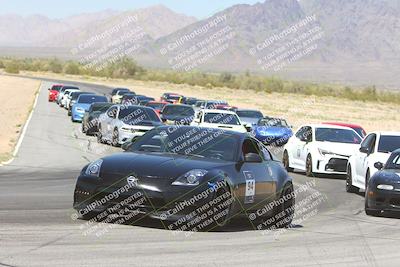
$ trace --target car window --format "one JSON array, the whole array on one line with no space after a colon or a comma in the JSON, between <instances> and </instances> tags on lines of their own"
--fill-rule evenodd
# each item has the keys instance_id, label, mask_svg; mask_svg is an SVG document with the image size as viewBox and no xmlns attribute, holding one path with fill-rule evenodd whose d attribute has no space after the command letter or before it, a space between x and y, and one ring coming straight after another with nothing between
<instances>
[{"instance_id":1,"label":"car window","mask_svg":"<svg viewBox=\"0 0 400 267\"><path fill-rule=\"evenodd\" d=\"M254 140L249 138L246 138L243 143L242 148L242 153L243 159L246 154L253 153L257 154L262 158L264 158L264 156L262 153L257 141Z\"/></svg>"},{"instance_id":2,"label":"car window","mask_svg":"<svg viewBox=\"0 0 400 267\"><path fill-rule=\"evenodd\" d=\"M386 135L382 135L380 138L378 149L378 152L388 153L392 152L397 149L400 148L400 136L394 136Z\"/></svg>"},{"instance_id":3,"label":"car window","mask_svg":"<svg viewBox=\"0 0 400 267\"><path fill-rule=\"evenodd\" d=\"M316 132L315 140L321 142L332 142L337 143L356 144L360 144L362 140L360 136L353 130L348 129L330 128L316 128L315 132Z\"/></svg>"},{"instance_id":4,"label":"car window","mask_svg":"<svg viewBox=\"0 0 400 267\"><path fill-rule=\"evenodd\" d=\"M258 142L257 141L260 151L261 151L261 155L264 161L268 161L273 160L272 154L269 151L262 143Z\"/></svg>"},{"instance_id":5,"label":"car window","mask_svg":"<svg viewBox=\"0 0 400 267\"><path fill-rule=\"evenodd\" d=\"M361 144L362 149L363 148L367 148L369 149L374 146L375 140L376 140L376 136L375 134L371 134L367 136ZM373 152L373 150L369 150L372 152Z\"/></svg>"}]
</instances>

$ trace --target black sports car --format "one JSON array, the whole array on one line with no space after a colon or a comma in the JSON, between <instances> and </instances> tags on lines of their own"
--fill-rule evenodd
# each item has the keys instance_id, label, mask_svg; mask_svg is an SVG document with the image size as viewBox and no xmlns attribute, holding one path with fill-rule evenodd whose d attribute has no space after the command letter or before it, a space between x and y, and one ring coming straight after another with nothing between
<instances>
[{"instance_id":1,"label":"black sports car","mask_svg":"<svg viewBox=\"0 0 400 267\"><path fill-rule=\"evenodd\" d=\"M384 211L400 211L400 149L393 151L385 165L380 162L375 163L375 167L381 171L376 173L369 179L365 197L365 211L367 215L378 216Z\"/></svg>"},{"instance_id":2,"label":"black sports car","mask_svg":"<svg viewBox=\"0 0 400 267\"><path fill-rule=\"evenodd\" d=\"M139 220L144 217L160 219L167 229L202 231L226 225L232 218L254 212L262 218L280 214L279 218L283 223L279 226L286 226L291 223L294 211L294 194L292 180L279 162L275 161L270 153L260 142L248 135L223 130L186 126L161 126L148 132L134 141L123 146L126 152L105 157L89 164L83 168L78 178L74 194L74 207L81 216L86 219L103 218L111 213L120 217L136 216Z\"/></svg>"}]
</instances>

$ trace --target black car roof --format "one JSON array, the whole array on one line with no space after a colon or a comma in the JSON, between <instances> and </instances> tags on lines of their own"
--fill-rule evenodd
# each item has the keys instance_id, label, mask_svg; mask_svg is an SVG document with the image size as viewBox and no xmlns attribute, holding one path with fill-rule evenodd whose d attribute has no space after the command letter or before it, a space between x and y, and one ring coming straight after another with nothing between
<instances>
[{"instance_id":1,"label":"black car roof","mask_svg":"<svg viewBox=\"0 0 400 267\"><path fill-rule=\"evenodd\" d=\"M242 133L234 131L222 129L223 128L212 128L195 126L181 125L177 126L166 125L162 126L157 127L157 129L162 130L167 130L167 131L171 129L171 127L177 127L190 130L191 129L207 129L207 131L212 132L218 132L223 131L227 134L228 134L237 138L243 139L247 137L248 137L247 133Z\"/></svg>"}]
</instances>

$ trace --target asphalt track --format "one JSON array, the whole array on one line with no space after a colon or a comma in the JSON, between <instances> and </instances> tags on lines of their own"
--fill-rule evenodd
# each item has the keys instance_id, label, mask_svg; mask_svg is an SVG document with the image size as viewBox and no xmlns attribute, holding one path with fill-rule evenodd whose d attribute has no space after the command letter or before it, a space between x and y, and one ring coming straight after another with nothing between
<instances>
[{"instance_id":1,"label":"asphalt track","mask_svg":"<svg viewBox=\"0 0 400 267\"><path fill-rule=\"evenodd\" d=\"M297 187L311 181L316 184L297 197L298 203L318 191L322 199L314 209L300 215L293 228L282 231L271 231L255 230L255 224L245 220L237 221L223 231L203 232L191 234L166 230L156 221L147 220L131 225L108 224L107 232L99 236L85 232L85 221L72 219L72 198L76 178L81 168L89 161L120 150L103 145L98 145L93 137L88 138L80 133L80 124L73 124L64 110L47 101L47 90L50 80L42 82L38 102L17 156L9 165L0 167L0 266L211 266L327 266L400 266L400 220L395 218L369 217L364 214L364 199L362 194L346 194L345 181L339 177L327 177L309 178L300 173L292 174ZM90 90L107 94L111 88L82 84L77 84L84 90Z\"/></svg>"}]
</instances>

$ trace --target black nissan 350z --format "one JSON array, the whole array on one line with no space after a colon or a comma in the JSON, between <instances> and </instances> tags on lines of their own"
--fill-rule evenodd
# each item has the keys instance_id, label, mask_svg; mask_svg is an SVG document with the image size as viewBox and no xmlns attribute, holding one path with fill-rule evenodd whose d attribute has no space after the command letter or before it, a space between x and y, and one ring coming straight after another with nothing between
<instances>
[{"instance_id":1,"label":"black nissan 350z","mask_svg":"<svg viewBox=\"0 0 400 267\"><path fill-rule=\"evenodd\" d=\"M186 126L162 126L147 132L144 136L123 145L125 152L105 157L91 163L83 168L78 178L74 194L74 207L78 214L85 219L102 218L111 214L116 214L120 217L131 217L139 220L145 217L159 219L170 229L198 231L223 226L235 218L252 214L261 218L270 217L280 213L281 227L291 224L294 212L294 195L292 181L279 162L275 161L270 153L260 142L248 135L223 130Z\"/></svg>"}]
</instances>

